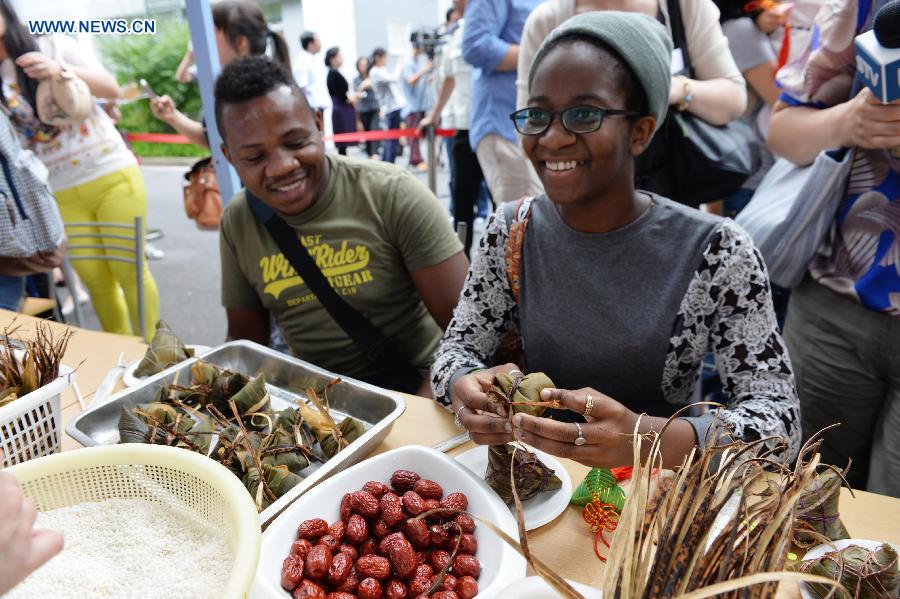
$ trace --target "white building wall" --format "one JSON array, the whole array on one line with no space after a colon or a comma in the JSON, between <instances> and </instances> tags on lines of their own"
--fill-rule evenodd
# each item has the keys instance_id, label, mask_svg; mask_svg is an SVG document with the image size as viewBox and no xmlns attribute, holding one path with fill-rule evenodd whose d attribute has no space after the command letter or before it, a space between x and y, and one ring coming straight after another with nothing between
<instances>
[{"instance_id":1,"label":"white building wall","mask_svg":"<svg viewBox=\"0 0 900 599\"><path fill-rule=\"evenodd\" d=\"M355 72L354 63L358 55L354 0L302 0L303 30L310 30L317 33L322 43L322 51L317 57L324 70L324 52L331 47L336 46L340 48L344 59L344 65L340 72L351 82Z\"/></svg>"}]
</instances>

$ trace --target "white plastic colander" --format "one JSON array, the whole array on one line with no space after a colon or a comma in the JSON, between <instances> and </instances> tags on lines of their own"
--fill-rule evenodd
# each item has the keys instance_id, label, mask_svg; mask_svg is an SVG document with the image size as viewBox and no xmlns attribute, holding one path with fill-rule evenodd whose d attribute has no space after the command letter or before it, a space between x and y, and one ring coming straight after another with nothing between
<instances>
[{"instance_id":1,"label":"white plastic colander","mask_svg":"<svg viewBox=\"0 0 900 599\"><path fill-rule=\"evenodd\" d=\"M173 510L205 521L223 532L235 558L223 597L230 599L246 597L254 578L260 553L261 533L255 505L240 480L221 464L188 450L165 446L138 444L121 444L80 449L36 459L12 467L6 470L16 478L26 496L34 500L40 512L90 502L99 502L111 499L141 499L166 505Z\"/></svg>"},{"instance_id":2,"label":"white plastic colander","mask_svg":"<svg viewBox=\"0 0 900 599\"><path fill-rule=\"evenodd\" d=\"M13 401L0 409L0 466L11 466L32 459L53 454L60 450L62 425L61 393L73 383L75 375L71 368L64 365L60 365L58 378L38 389Z\"/></svg>"}]
</instances>

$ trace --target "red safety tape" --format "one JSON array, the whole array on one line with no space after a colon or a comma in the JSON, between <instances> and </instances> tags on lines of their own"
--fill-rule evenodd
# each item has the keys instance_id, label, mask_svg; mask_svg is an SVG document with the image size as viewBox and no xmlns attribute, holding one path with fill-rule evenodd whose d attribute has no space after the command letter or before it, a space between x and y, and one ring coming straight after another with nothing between
<instances>
[{"instance_id":1,"label":"red safety tape","mask_svg":"<svg viewBox=\"0 0 900 599\"><path fill-rule=\"evenodd\" d=\"M156 133L133 133L129 132L127 135L128 141L134 141L156 143L187 144L191 143L186 137L178 134Z\"/></svg>"},{"instance_id":2,"label":"red safety tape","mask_svg":"<svg viewBox=\"0 0 900 599\"><path fill-rule=\"evenodd\" d=\"M380 130L351 133L337 134L325 137L323 140L346 143L354 143L370 141L381 141L405 138L423 138L415 129L405 129ZM192 143L186 137L178 134L158 133L137 133L129 132L127 136L129 141L134 141L154 143L186 144ZM453 129L435 129L435 135L441 137L453 137L457 131Z\"/></svg>"}]
</instances>

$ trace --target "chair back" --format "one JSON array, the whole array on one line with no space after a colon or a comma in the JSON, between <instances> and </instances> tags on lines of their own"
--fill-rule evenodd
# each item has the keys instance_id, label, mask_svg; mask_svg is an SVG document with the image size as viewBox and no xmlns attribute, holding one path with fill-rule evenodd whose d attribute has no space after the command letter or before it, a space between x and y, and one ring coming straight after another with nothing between
<instances>
[{"instance_id":1,"label":"chair back","mask_svg":"<svg viewBox=\"0 0 900 599\"><path fill-rule=\"evenodd\" d=\"M135 329L139 331L141 337L146 338L143 274L145 259L145 248L142 217L135 217L133 224L128 224L105 222L65 222L69 242L66 259L63 266L63 273L70 290L74 290L75 279L71 269L70 261L83 260L121 262L135 264L138 318ZM81 326L82 316L76 300L75 309L76 325ZM72 250L79 250L78 255L72 255ZM99 243L84 242L88 240L92 241L99 240ZM104 231L112 228L113 232Z\"/></svg>"}]
</instances>

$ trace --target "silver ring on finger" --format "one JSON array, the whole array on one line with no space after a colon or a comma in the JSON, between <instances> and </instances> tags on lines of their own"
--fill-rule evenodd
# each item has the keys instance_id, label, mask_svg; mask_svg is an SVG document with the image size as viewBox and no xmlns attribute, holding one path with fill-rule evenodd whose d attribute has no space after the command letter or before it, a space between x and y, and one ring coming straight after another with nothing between
<instances>
[{"instance_id":1,"label":"silver ring on finger","mask_svg":"<svg viewBox=\"0 0 900 599\"><path fill-rule=\"evenodd\" d=\"M523 372L517 369L512 369L508 374L515 377L524 378L524 375L525 376Z\"/></svg>"},{"instance_id":2,"label":"silver ring on finger","mask_svg":"<svg viewBox=\"0 0 900 599\"><path fill-rule=\"evenodd\" d=\"M575 424L577 431L577 436L574 441L575 446L581 446L586 443L586 439L583 435L581 424L576 422Z\"/></svg>"},{"instance_id":3,"label":"silver ring on finger","mask_svg":"<svg viewBox=\"0 0 900 599\"><path fill-rule=\"evenodd\" d=\"M460 415L461 411L466 407L462 406L455 411L454 421L455 425L459 428L464 428L464 427L460 419Z\"/></svg>"}]
</instances>

